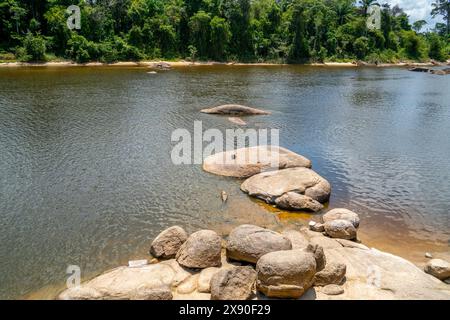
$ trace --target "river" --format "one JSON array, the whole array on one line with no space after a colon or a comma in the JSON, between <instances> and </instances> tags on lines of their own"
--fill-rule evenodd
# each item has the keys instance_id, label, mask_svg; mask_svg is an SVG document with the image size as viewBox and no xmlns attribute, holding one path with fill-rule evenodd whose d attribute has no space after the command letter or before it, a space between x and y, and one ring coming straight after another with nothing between
<instances>
[{"instance_id":1,"label":"river","mask_svg":"<svg viewBox=\"0 0 450 320\"><path fill-rule=\"evenodd\" d=\"M314 170L331 182L333 188L329 208L346 207L359 213L362 221L360 235L363 242L421 263L425 251L447 254L450 248L450 77L410 72L403 68L335 68L296 66L200 66L178 68L149 75L147 67L64 67L0 68L0 298L50 298L64 286L68 265L80 265L83 278L88 278L135 258L145 258L151 241L162 229L175 224L183 226L190 232L203 228L210 228L225 234L234 226L243 223L254 223L275 228L294 227L307 223L313 215L284 212L249 198L238 189L241 181L205 173L199 165L174 165L171 160L171 133L180 127L193 131L194 120L202 120L203 129L216 128L222 130L239 127L223 117L199 113L200 109L227 103L238 103L272 111L271 115L244 118L250 128L276 128L280 130L280 145L312 159ZM220 193L224 189L229 195L228 202L222 203Z\"/></svg>"}]
</instances>

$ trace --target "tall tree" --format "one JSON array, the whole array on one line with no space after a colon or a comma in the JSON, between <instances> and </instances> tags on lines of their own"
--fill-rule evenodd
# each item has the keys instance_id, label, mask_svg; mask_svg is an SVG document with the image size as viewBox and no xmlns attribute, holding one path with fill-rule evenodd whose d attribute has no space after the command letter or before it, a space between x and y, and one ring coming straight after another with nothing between
<instances>
[{"instance_id":1,"label":"tall tree","mask_svg":"<svg viewBox=\"0 0 450 320\"><path fill-rule=\"evenodd\" d=\"M432 3L432 8L431 14L433 18L439 15L441 15L446 22L447 28L447 35L450 35L450 1L448 0L436 0L436 2Z\"/></svg>"}]
</instances>

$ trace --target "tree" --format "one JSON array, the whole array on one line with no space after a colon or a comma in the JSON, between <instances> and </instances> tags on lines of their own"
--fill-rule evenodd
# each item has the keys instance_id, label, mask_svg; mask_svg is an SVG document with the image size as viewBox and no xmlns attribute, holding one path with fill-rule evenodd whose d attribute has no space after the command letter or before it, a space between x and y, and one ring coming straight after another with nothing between
<instances>
[{"instance_id":1,"label":"tree","mask_svg":"<svg viewBox=\"0 0 450 320\"><path fill-rule=\"evenodd\" d=\"M450 35L450 1L448 0L436 0L436 2L432 3L432 8L431 14L433 18L439 15L443 17L446 22L447 30L447 35Z\"/></svg>"},{"instance_id":2,"label":"tree","mask_svg":"<svg viewBox=\"0 0 450 320\"><path fill-rule=\"evenodd\" d=\"M362 11L364 16L367 16L369 7L373 5L380 5L375 1L377 0L360 0L359 2L362 7Z\"/></svg>"},{"instance_id":3,"label":"tree","mask_svg":"<svg viewBox=\"0 0 450 320\"><path fill-rule=\"evenodd\" d=\"M201 10L192 16L189 21L189 26L191 37L191 42L197 49L200 57L207 57L210 46L210 33L211 35L210 27L210 23L211 19L210 15L205 12Z\"/></svg>"},{"instance_id":4,"label":"tree","mask_svg":"<svg viewBox=\"0 0 450 320\"><path fill-rule=\"evenodd\" d=\"M413 28L412 26L413 30L414 30L418 33L420 33L421 29L428 23L424 20L419 20L413 23Z\"/></svg>"},{"instance_id":5,"label":"tree","mask_svg":"<svg viewBox=\"0 0 450 320\"><path fill-rule=\"evenodd\" d=\"M211 57L216 60L222 60L226 58L226 51L231 35L230 28L228 22L223 18L222 18L216 16L211 20L210 25L211 34L210 37L211 41L210 52Z\"/></svg>"}]
</instances>

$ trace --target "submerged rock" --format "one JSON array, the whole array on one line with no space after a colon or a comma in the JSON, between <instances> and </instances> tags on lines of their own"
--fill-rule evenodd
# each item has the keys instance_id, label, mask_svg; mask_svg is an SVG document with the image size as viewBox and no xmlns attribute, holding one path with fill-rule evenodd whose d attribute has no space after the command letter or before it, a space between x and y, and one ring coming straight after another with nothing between
<instances>
[{"instance_id":1,"label":"submerged rock","mask_svg":"<svg viewBox=\"0 0 450 320\"><path fill-rule=\"evenodd\" d=\"M215 232L211 230L200 230L190 235L180 248L176 255L176 259L179 264L185 267L192 268L199 268L216 267L221 265L221 237Z\"/></svg>"},{"instance_id":2,"label":"submerged rock","mask_svg":"<svg viewBox=\"0 0 450 320\"><path fill-rule=\"evenodd\" d=\"M211 108L199 110L201 111L199 112L211 114L236 115L266 115L270 114L270 112L237 104L226 104L228 105L223 105Z\"/></svg>"},{"instance_id":3,"label":"submerged rock","mask_svg":"<svg viewBox=\"0 0 450 320\"><path fill-rule=\"evenodd\" d=\"M256 263L260 257L267 253L274 251L287 250L291 249L292 247L291 241L286 237L274 231L251 225L241 225L232 230L229 235L227 242L226 251L227 256L231 259L240 261L244 261L252 263Z\"/></svg>"},{"instance_id":4,"label":"submerged rock","mask_svg":"<svg viewBox=\"0 0 450 320\"><path fill-rule=\"evenodd\" d=\"M273 146L255 146L222 152L211 155L204 159L203 164L203 170L218 175L242 178L246 178L270 169L279 169L297 167L303 167L310 168L312 164L310 160L300 155L281 147Z\"/></svg>"},{"instance_id":5,"label":"submerged rock","mask_svg":"<svg viewBox=\"0 0 450 320\"><path fill-rule=\"evenodd\" d=\"M425 272L441 280L446 280L444 279L450 278L450 263L441 259L433 259L429 261L428 261L424 269Z\"/></svg>"},{"instance_id":6,"label":"submerged rock","mask_svg":"<svg viewBox=\"0 0 450 320\"><path fill-rule=\"evenodd\" d=\"M251 266L239 266L234 268L223 269L218 272L212 277L210 287L211 285L211 300L247 300L252 296L256 278L256 272Z\"/></svg>"},{"instance_id":7,"label":"submerged rock","mask_svg":"<svg viewBox=\"0 0 450 320\"><path fill-rule=\"evenodd\" d=\"M303 195L321 203L327 202L330 196L331 188L330 183L312 170L307 168L298 167L296 168L291 168L275 171L261 173L253 176L244 181L241 186L241 190L247 193L251 196L264 200L268 203L273 204L277 204L277 199L283 196L282 201L278 200L279 204L281 201L283 205L294 204L298 203L296 194ZM295 210L295 207L285 208ZM311 204L310 200L305 202Z\"/></svg>"},{"instance_id":8,"label":"submerged rock","mask_svg":"<svg viewBox=\"0 0 450 320\"><path fill-rule=\"evenodd\" d=\"M278 251L269 253L261 257L258 261L256 266L257 276L257 289L268 297L285 298L299 298L307 290L311 287L316 270L316 262L312 254L301 250L290 250L288 251Z\"/></svg>"},{"instance_id":9,"label":"submerged rock","mask_svg":"<svg viewBox=\"0 0 450 320\"><path fill-rule=\"evenodd\" d=\"M229 117L228 120L233 123L240 125L246 125L247 123L245 121L238 117Z\"/></svg>"},{"instance_id":10,"label":"submerged rock","mask_svg":"<svg viewBox=\"0 0 450 320\"><path fill-rule=\"evenodd\" d=\"M360 223L360 219L358 214L354 212L347 209L341 208L337 208L329 211L324 214L322 218L323 222L325 223L329 221L336 220L346 220L350 222L354 225L355 228L358 228Z\"/></svg>"},{"instance_id":11,"label":"submerged rock","mask_svg":"<svg viewBox=\"0 0 450 320\"><path fill-rule=\"evenodd\" d=\"M150 252L154 257L166 259L175 257L182 244L188 239L188 235L184 229L178 226L173 226L161 232L153 241L150 248Z\"/></svg>"},{"instance_id":12,"label":"submerged rock","mask_svg":"<svg viewBox=\"0 0 450 320\"><path fill-rule=\"evenodd\" d=\"M293 192L288 192L275 199L276 206L282 209L291 210L302 210L315 212L319 211L323 209L323 205L319 202L307 196Z\"/></svg>"},{"instance_id":13,"label":"submerged rock","mask_svg":"<svg viewBox=\"0 0 450 320\"><path fill-rule=\"evenodd\" d=\"M333 238L338 238L342 239L351 240L356 239L357 235L356 229L354 226L351 222L347 220L338 219L336 220L327 221L324 225L324 227L326 234Z\"/></svg>"}]
</instances>

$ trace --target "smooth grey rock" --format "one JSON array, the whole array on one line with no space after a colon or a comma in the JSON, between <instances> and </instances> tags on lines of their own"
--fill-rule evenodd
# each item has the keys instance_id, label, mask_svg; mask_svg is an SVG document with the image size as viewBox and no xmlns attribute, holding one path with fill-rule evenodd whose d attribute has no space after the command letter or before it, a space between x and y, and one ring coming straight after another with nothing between
<instances>
[{"instance_id":1,"label":"smooth grey rock","mask_svg":"<svg viewBox=\"0 0 450 320\"><path fill-rule=\"evenodd\" d=\"M313 254L300 250L290 250L288 251L278 251L269 253L261 257L258 261L256 266L257 276L257 289L268 297L287 298L299 298L307 290L311 287L316 269L316 262Z\"/></svg>"},{"instance_id":2,"label":"smooth grey rock","mask_svg":"<svg viewBox=\"0 0 450 320\"><path fill-rule=\"evenodd\" d=\"M291 210L300 210L316 212L323 209L323 205L319 202L307 196L293 192L288 192L275 199L276 206L282 209Z\"/></svg>"},{"instance_id":3,"label":"smooth grey rock","mask_svg":"<svg viewBox=\"0 0 450 320\"><path fill-rule=\"evenodd\" d=\"M241 178L247 178L270 169L280 169L296 167L302 167L311 168L311 161L303 156L281 147L263 145L261 146L247 147L214 154L205 158L203 162L203 170L217 175Z\"/></svg>"},{"instance_id":4,"label":"smooth grey rock","mask_svg":"<svg viewBox=\"0 0 450 320\"><path fill-rule=\"evenodd\" d=\"M252 297L256 279L256 272L251 266L239 266L237 267L223 269L218 272L212 277L210 285L211 287L211 300L246 300Z\"/></svg>"},{"instance_id":5,"label":"smooth grey rock","mask_svg":"<svg viewBox=\"0 0 450 320\"><path fill-rule=\"evenodd\" d=\"M179 264L185 267L192 268L199 268L216 267L221 265L221 237L215 232L211 230L200 230L190 235L180 248L176 255L176 259Z\"/></svg>"},{"instance_id":6,"label":"smooth grey rock","mask_svg":"<svg viewBox=\"0 0 450 320\"><path fill-rule=\"evenodd\" d=\"M253 225L241 225L231 231L228 238L226 252L228 257L233 260L244 261L252 263L256 263L260 257L269 252L283 250L288 250L292 248L291 241L286 237L276 232Z\"/></svg>"},{"instance_id":7,"label":"smooth grey rock","mask_svg":"<svg viewBox=\"0 0 450 320\"><path fill-rule=\"evenodd\" d=\"M150 248L150 252L154 257L159 258L166 259L175 257L182 244L188 239L188 235L184 229L178 226L173 226L161 232L153 241Z\"/></svg>"},{"instance_id":8,"label":"smooth grey rock","mask_svg":"<svg viewBox=\"0 0 450 320\"><path fill-rule=\"evenodd\" d=\"M329 221L336 220L345 220L349 221L353 224L355 228L358 228L360 223L360 219L358 214L354 212L344 208L337 208L329 211L324 214L322 218L323 222L325 223Z\"/></svg>"},{"instance_id":9,"label":"smooth grey rock","mask_svg":"<svg viewBox=\"0 0 450 320\"><path fill-rule=\"evenodd\" d=\"M356 229L352 223L350 221L346 220L330 220L332 221L327 221L324 225L325 231L327 235L333 238L338 238L342 239L351 240L356 239L357 235Z\"/></svg>"},{"instance_id":10,"label":"smooth grey rock","mask_svg":"<svg viewBox=\"0 0 450 320\"><path fill-rule=\"evenodd\" d=\"M327 202L331 192L331 187L328 181L323 178L311 169L300 167L296 167L275 171L265 172L257 174L249 178L242 183L241 190L252 196L263 200L270 204L276 204L276 199L287 193L293 192L306 196L321 203Z\"/></svg>"}]
</instances>

